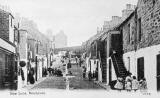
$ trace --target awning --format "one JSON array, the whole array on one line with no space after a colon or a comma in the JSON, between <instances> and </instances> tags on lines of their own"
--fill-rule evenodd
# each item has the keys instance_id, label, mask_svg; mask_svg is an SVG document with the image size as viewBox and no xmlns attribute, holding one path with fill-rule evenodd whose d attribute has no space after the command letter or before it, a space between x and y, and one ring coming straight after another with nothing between
<instances>
[{"instance_id":1,"label":"awning","mask_svg":"<svg viewBox=\"0 0 160 98\"><path fill-rule=\"evenodd\" d=\"M15 47L7 42L0 38L0 47L5 50L9 52L15 53Z\"/></svg>"}]
</instances>

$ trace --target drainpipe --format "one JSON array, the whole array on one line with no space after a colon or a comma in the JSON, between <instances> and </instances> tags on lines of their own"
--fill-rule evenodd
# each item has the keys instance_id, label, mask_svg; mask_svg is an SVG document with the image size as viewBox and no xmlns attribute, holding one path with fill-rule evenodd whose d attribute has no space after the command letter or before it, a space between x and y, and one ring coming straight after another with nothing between
<instances>
[{"instance_id":1,"label":"drainpipe","mask_svg":"<svg viewBox=\"0 0 160 98\"><path fill-rule=\"evenodd\" d=\"M136 56L137 46L137 41L138 43L137 38L137 18L138 20L137 16L138 18L137 13L137 7L135 10L135 18L136 30L135 36L134 41L135 39L134 44L134 60L135 70L136 76L137 74L137 66L136 62L137 62Z\"/></svg>"}]
</instances>

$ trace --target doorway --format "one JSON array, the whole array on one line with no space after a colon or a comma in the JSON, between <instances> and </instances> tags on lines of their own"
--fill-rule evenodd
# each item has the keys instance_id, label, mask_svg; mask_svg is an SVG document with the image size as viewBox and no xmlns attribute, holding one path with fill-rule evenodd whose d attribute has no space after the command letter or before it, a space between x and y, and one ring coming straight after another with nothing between
<instances>
[{"instance_id":1,"label":"doorway","mask_svg":"<svg viewBox=\"0 0 160 98\"><path fill-rule=\"evenodd\" d=\"M137 63L137 75L138 81L144 78L144 57L140 57L142 58L138 58Z\"/></svg>"},{"instance_id":2,"label":"doorway","mask_svg":"<svg viewBox=\"0 0 160 98\"><path fill-rule=\"evenodd\" d=\"M157 57L157 91L160 91L160 54L158 54Z\"/></svg>"},{"instance_id":3,"label":"doorway","mask_svg":"<svg viewBox=\"0 0 160 98\"><path fill-rule=\"evenodd\" d=\"M111 83L112 79L112 70L111 59L109 59L109 85Z\"/></svg>"}]
</instances>

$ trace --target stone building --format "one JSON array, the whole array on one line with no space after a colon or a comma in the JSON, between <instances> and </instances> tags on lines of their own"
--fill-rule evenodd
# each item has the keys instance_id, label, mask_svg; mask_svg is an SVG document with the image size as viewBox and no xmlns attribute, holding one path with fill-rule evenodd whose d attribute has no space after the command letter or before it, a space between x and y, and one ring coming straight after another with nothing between
<instances>
[{"instance_id":1,"label":"stone building","mask_svg":"<svg viewBox=\"0 0 160 98\"><path fill-rule=\"evenodd\" d=\"M159 30L160 30L159 26L160 16L159 18L160 8L160 1L158 0L139 0L138 3L137 8L135 11L136 16L133 20L133 21L128 22L127 26L128 25L131 24L129 29L131 30L122 34L127 37L125 38L124 36L124 43L123 47L124 51L123 57L124 59L125 65L130 71L133 75L137 76L138 80L139 80L145 77L147 81L149 91L150 90L155 90L153 91L160 90L160 76L159 78L160 72L160 65L159 60L160 58L159 53L160 47L159 42L160 44ZM130 37L130 41L129 39Z\"/></svg>"},{"instance_id":2,"label":"stone building","mask_svg":"<svg viewBox=\"0 0 160 98\"><path fill-rule=\"evenodd\" d=\"M135 10L136 6L137 5L127 4L126 5L126 9L123 9L122 12L122 20L124 20Z\"/></svg>"},{"instance_id":3,"label":"stone building","mask_svg":"<svg viewBox=\"0 0 160 98\"><path fill-rule=\"evenodd\" d=\"M106 54L100 58L101 60L102 66L102 73L104 70L106 71L102 76L105 74L107 84L113 86L113 81L116 81L117 77L126 77L128 73L132 73L132 75L136 76L138 80L144 79L145 77L147 82L148 90L159 91L160 89L160 51L159 53L160 47L160 37L159 30L160 32L159 25L160 19L159 15L160 11L160 1L158 0L139 0L136 9L135 6L129 5L127 5L128 12L126 12L127 10L123 10L122 13L122 19L123 21L119 24L110 28L104 32L97 38L91 42L90 51L94 51L94 56L99 56L95 53L99 53ZM104 61L102 59L103 57ZM87 43L90 41L86 42ZM98 48L101 47L100 49Z\"/></svg>"},{"instance_id":4,"label":"stone building","mask_svg":"<svg viewBox=\"0 0 160 98\"><path fill-rule=\"evenodd\" d=\"M123 45L122 47L122 51L121 55L123 55L123 62L119 63L120 59L120 58L115 57L117 61L116 60L117 64L115 64L114 65L115 60L111 55L111 63L109 60L107 63L108 68L111 68L108 66L112 65L113 67L111 70L106 72L110 72L109 77L120 77L117 73L118 71L123 72L128 72L132 73L132 75L136 76L139 81L144 78L146 78L148 89L149 90L157 91L160 90L160 76L159 78L160 73L159 58L160 58L159 53L160 48L159 43L159 16L160 10L159 12L160 1L156 0L139 0L137 6L137 7L122 23L115 27L115 29L119 31L122 36L122 40L121 40ZM111 81L116 80L116 78L114 79L112 78ZM120 53L116 51L116 55ZM115 65L119 66L116 69ZM116 43L119 41L115 42Z\"/></svg>"},{"instance_id":5,"label":"stone building","mask_svg":"<svg viewBox=\"0 0 160 98\"><path fill-rule=\"evenodd\" d=\"M107 59L110 58L111 55L113 50L116 49L116 50L120 49L121 42L120 40L121 36L119 31L118 33L115 29L114 31L115 26L119 25L122 21L121 17L117 16L112 16L112 19L110 21L106 21L104 22L102 30L100 31L95 35L89 39L86 43L87 44L82 46L85 47L86 47L87 57L91 58L90 59L90 61L96 61L98 65L97 64L98 71L100 68L101 72L98 72L99 75L97 76L102 76L101 79L102 77L102 82L108 84L111 80L111 79L109 80L108 76L109 77L107 73L108 73ZM92 70L92 64L89 64L90 67L87 67ZM99 67L99 62L102 65L100 66Z\"/></svg>"},{"instance_id":6,"label":"stone building","mask_svg":"<svg viewBox=\"0 0 160 98\"><path fill-rule=\"evenodd\" d=\"M14 82L17 80L16 76L17 70L17 66L15 64L15 59L16 59L15 57L16 49L14 33L14 26L13 22L14 18L11 13L8 12L4 10L0 9L0 89L3 88L11 88L15 87L16 83Z\"/></svg>"}]
</instances>

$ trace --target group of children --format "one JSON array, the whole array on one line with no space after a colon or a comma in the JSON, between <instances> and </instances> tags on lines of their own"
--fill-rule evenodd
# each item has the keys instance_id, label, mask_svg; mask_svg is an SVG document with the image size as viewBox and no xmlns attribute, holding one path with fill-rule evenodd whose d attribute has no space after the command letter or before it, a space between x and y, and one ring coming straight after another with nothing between
<instances>
[{"instance_id":1,"label":"group of children","mask_svg":"<svg viewBox=\"0 0 160 98\"><path fill-rule=\"evenodd\" d=\"M129 92L133 90L134 91L140 90L141 91L146 91L147 89L147 83L145 78L144 78L139 81L136 79L136 76L132 76L132 78L131 75L128 76L124 79L120 77L118 77L117 81L114 87L116 87L114 88L120 91L124 89L128 91L126 92Z\"/></svg>"}]
</instances>

